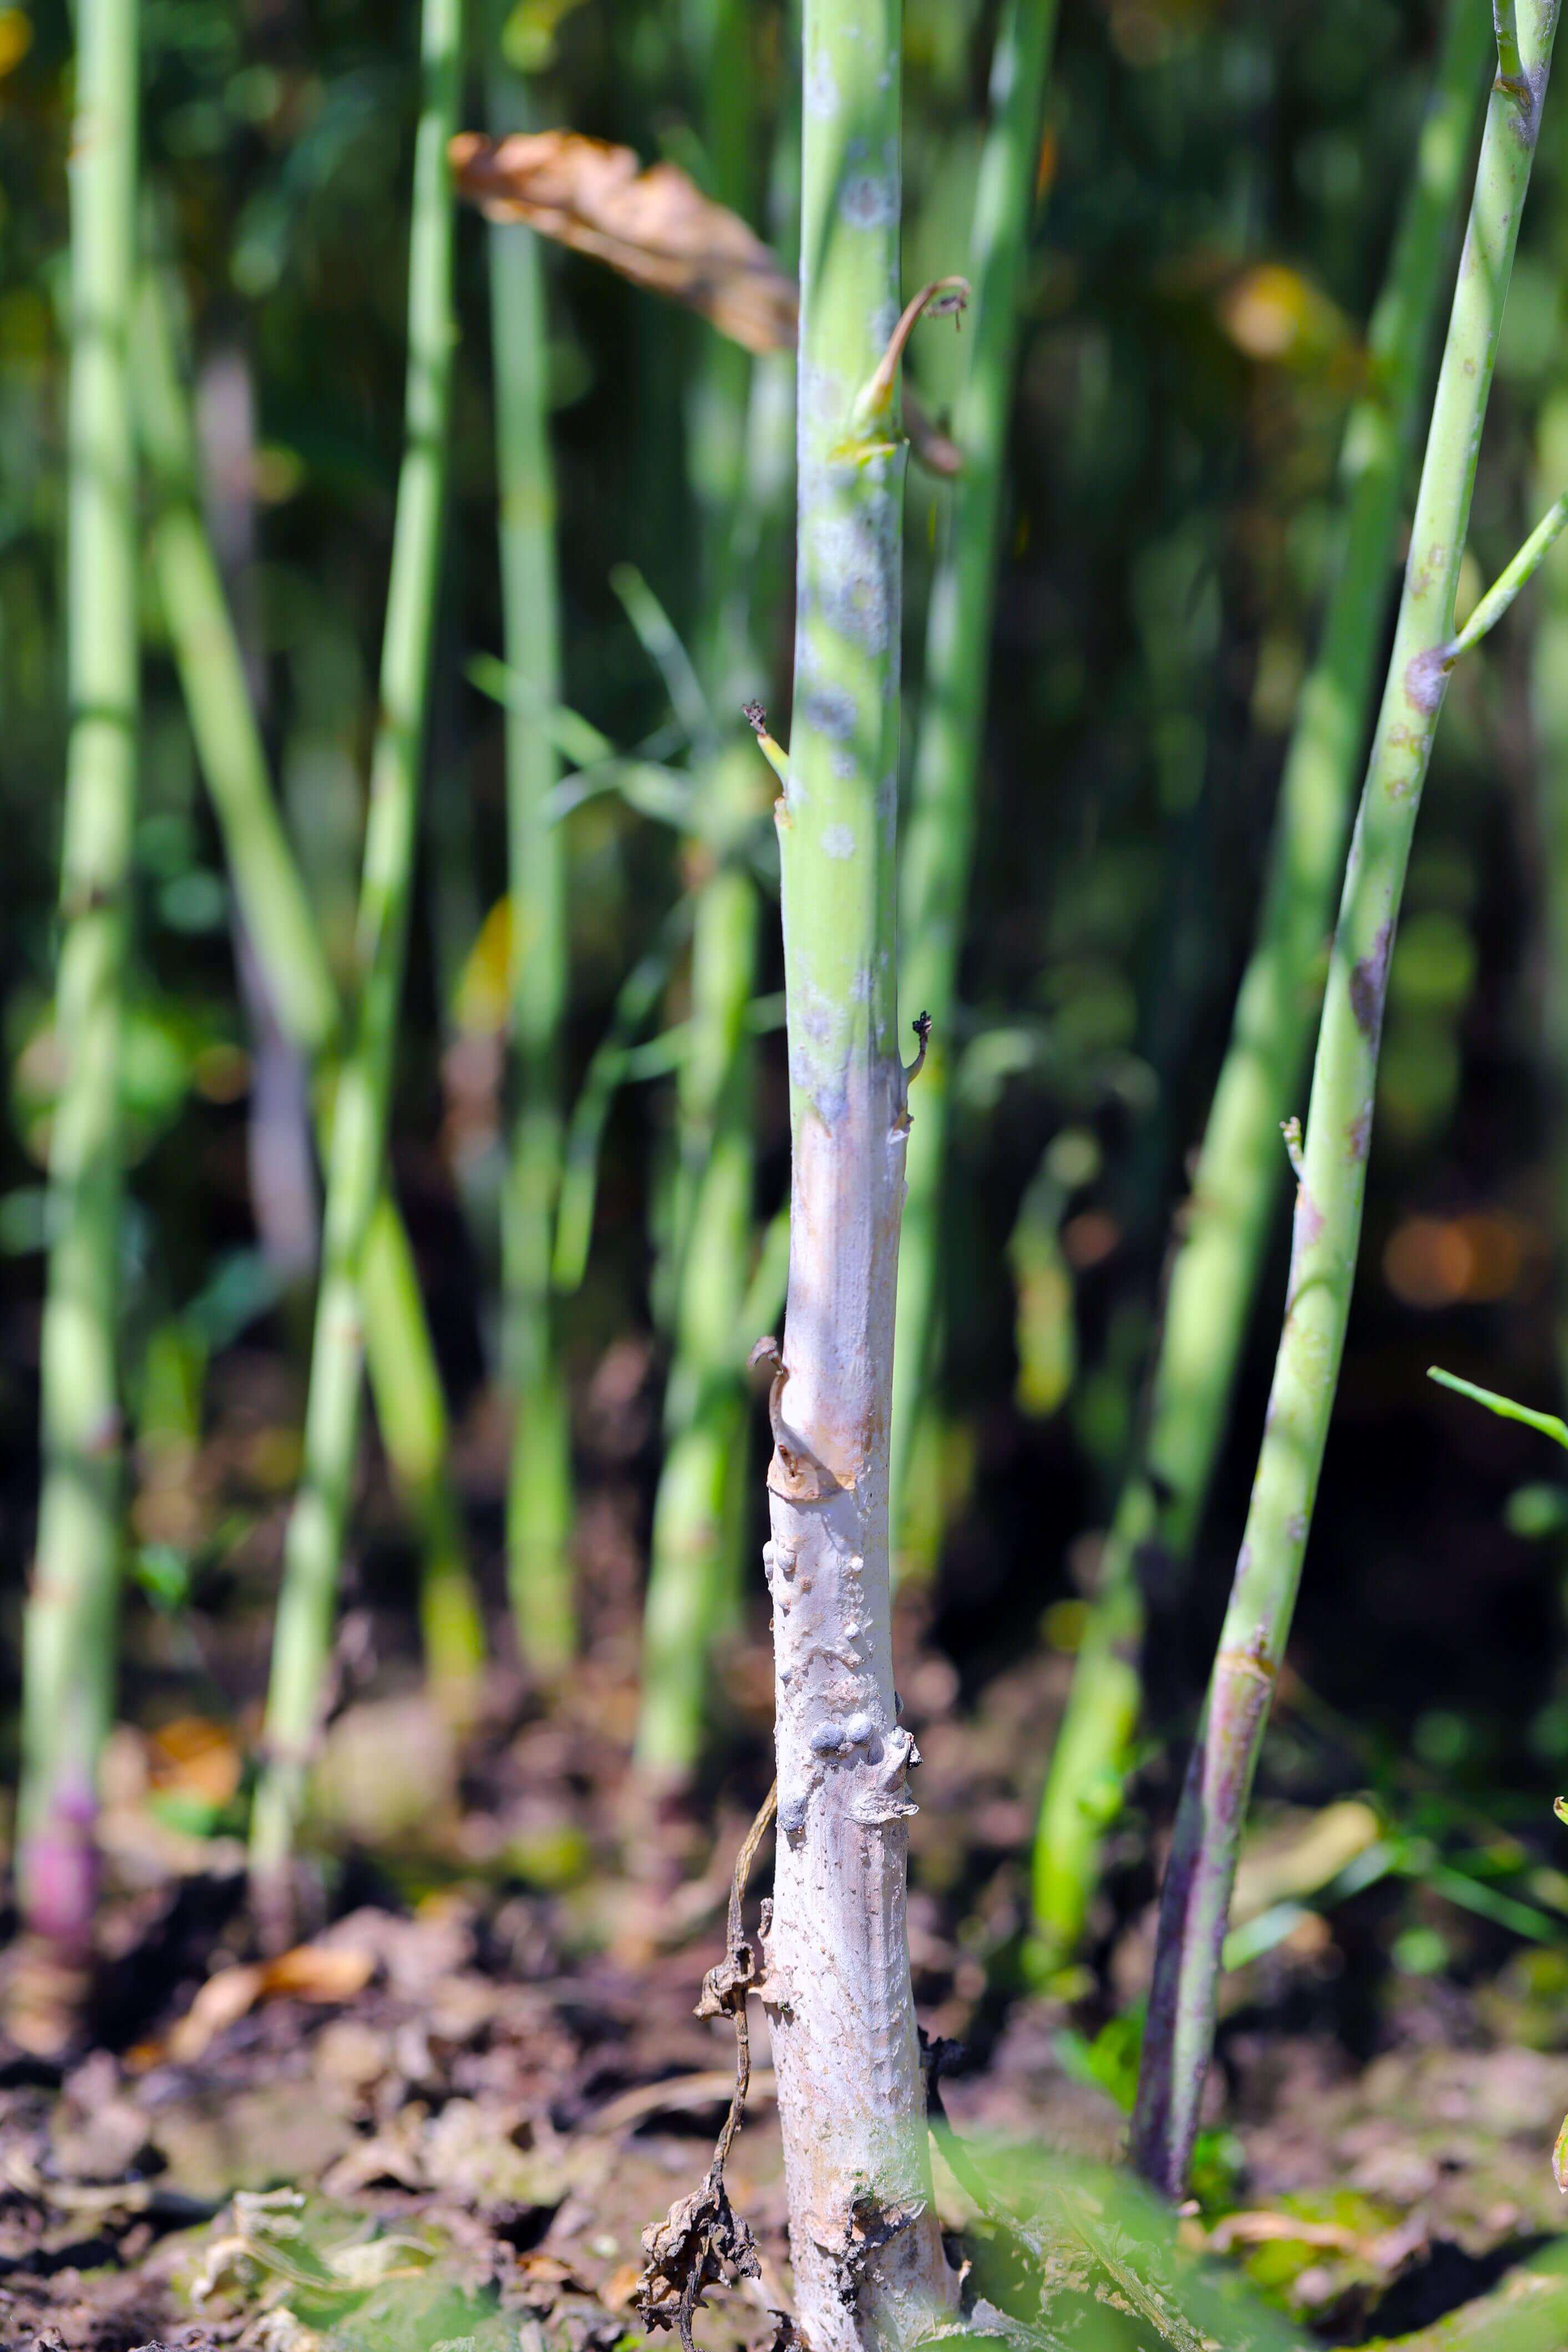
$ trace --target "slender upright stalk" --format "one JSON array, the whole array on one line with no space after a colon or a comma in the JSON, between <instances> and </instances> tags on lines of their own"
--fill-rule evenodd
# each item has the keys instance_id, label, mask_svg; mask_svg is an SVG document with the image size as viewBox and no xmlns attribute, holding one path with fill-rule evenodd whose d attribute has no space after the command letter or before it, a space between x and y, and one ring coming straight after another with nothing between
<instances>
[{"instance_id":1,"label":"slender upright stalk","mask_svg":"<svg viewBox=\"0 0 1568 2352\"><path fill-rule=\"evenodd\" d=\"M85 1955L94 1897L93 1836L99 1755L113 1704L120 1534L121 1417L116 1349L122 1177L118 1109L137 754L138 645L133 463L129 376L136 209L139 52L137 0L82 0L78 14L77 100L70 150L71 269L67 611L70 713L62 845L61 940L55 1019L63 1074L49 1143L49 1259L41 1350L42 1488L37 1551L25 1628L19 1862L26 1922L69 1958Z\"/></svg>"},{"instance_id":2,"label":"slender upright stalk","mask_svg":"<svg viewBox=\"0 0 1568 2352\"><path fill-rule=\"evenodd\" d=\"M342 1036L342 1008L300 872L278 811L236 632L201 509L193 431L163 289L152 271L143 274L138 303L134 368L139 432L157 501L152 530L153 570L199 761L214 806L243 922L282 1032L313 1069L318 1133L326 1157L337 1057ZM389 1190L378 1207L370 1235L364 1308L367 1365L392 1474L422 1538L421 1622L433 1683L454 1705L463 1706L485 1659L484 1625L468 1563L461 1511L448 1472L449 1430L444 1398L407 1236Z\"/></svg>"},{"instance_id":3,"label":"slender upright stalk","mask_svg":"<svg viewBox=\"0 0 1568 2352\"><path fill-rule=\"evenodd\" d=\"M904 446L897 427L896 377L902 11L899 0L806 0L804 35L797 633L791 757L779 819L793 1148L786 1348L774 1381L768 1578L774 1605L779 1810L774 1906L763 1982L776 2058L798 2319L812 2352L863 2352L920 2341L955 2303L934 2206L905 1924L909 1733L898 1725L892 1672L887 1487L894 1298L908 1110L895 1031L896 808Z\"/></svg>"},{"instance_id":4,"label":"slender upright stalk","mask_svg":"<svg viewBox=\"0 0 1568 2352\"><path fill-rule=\"evenodd\" d=\"M753 746L720 737L698 755L700 835L686 842L684 861L695 887L686 1049L678 1072L673 1354L664 1410L665 1453L653 1524L636 1755L640 1770L654 1784L680 1785L700 1760L712 1645L734 1618L746 1525L743 1463L747 1412L737 1340L754 1230L753 1039L747 1013L755 988L759 913L758 886L739 851L760 806ZM779 379L791 372L786 353L756 360L724 337L706 336L689 432L702 530L703 605L695 635L697 668L712 709L734 727L763 669L760 625L774 604L762 559L790 476L784 438L791 412ZM713 195L744 214L755 173L754 15L744 0L715 0L707 14L706 131Z\"/></svg>"},{"instance_id":5,"label":"slender upright stalk","mask_svg":"<svg viewBox=\"0 0 1568 2352\"><path fill-rule=\"evenodd\" d=\"M666 1449L654 1508L636 1749L639 1769L653 1781L674 1786L689 1778L700 1757L712 1640L728 1615L729 1555L739 1530L734 1472L746 1448L747 1416L738 1336L754 1223L754 1156L751 1132L753 1041L747 1016L754 987L758 924L758 889L750 873L734 856L716 861L710 844L692 846L713 866L695 906L687 1047L677 1078L685 1213L680 1221L674 1353L664 1413ZM755 753L732 746L710 762L703 796L710 815L728 809L740 825L755 814Z\"/></svg>"},{"instance_id":6,"label":"slender upright stalk","mask_svg":"<svg viewBox=\"0 0 1568 2352\"><path fill-rule=\"evenodd\" d=\"M891 1483L895 1554L915 1432L928 1381L942 1253L941 1202L949 1110L946 1013L954 1000L970 877L986 709L1008 425L1011 412L1020 297L1035 204L1042 106L1057 16L1056 0L1009 0L998 31L990 80L991 124L980 162L968 265L975 299L972 329L966 321L967 365L955 404L953 431L965 464L954 486L946 539L930 593L923 696L900 872L900 998L909 1017L929 1007L936 1022L908 1150L907 1191L899 1261Z\"/></svg>"},{"instance_id":7,"label":"slender upright stalk","mask_svg":"<svg viewBox=\"0 0 1568 2352\"><path fill-rule=\"evenodd\" d=\"M509 1593L519 1651L535 1666L557 1668L570 1657L577 1639L570 1553L572 1503L570 1411L554 1332L550 1265L564 1129L559 1048L568 986L564 840L546 807L559 768L544 714L560 699L555 492L549 430L548 337L538 240L528 227L494 224L488 228L504 646L508 666L533 693L508 700L505 725L511 956L510 996L516 1109L503 1213L504 1360L513 1419L507 1520ZM516 95L498 79L494 108L497 129L516 127Z\"/></svg>"},{"instance_id":8,"label":"slender upright stalk","mask_svg":"<svg viewBox=\"0 0 1568 2352\"><path fill-rule=\"evenodd\" d=\"M288 1523L265 1728L266 1761L253 1814L252 1874L265 1896L287 1865L301 1809L332 1624L358 1437L367 1246L382 1192L398 1010L403 977L421 763L439 572L455 319L453 305L453 204L445 151L455 126L461 76L461 0L423 0L422 26L423 98L415 155L411 231L407 409L381 672L381 716L372 760L357 944L360 982L352 1045L341 1069L334 1108L324 1217L322 1276L316 1319L301 1485Z\"/></svg>"},{"instance_id":9,"label":"slender upright stalk","mask_svg":"<svg viewBox=\"0 0 1568 2352\"><path fill-rule=\"evenodd\" d=\"M1155 1551L1169 1570L1184 1568L1197 1533L1229 1413L1236 1372L1284 1169L1278 1126L1300 1083L1316 993L1314 972L1330 922L1387 595L1404 465L1417 416L1449 231L1462 185L1489 29L1482 0L1449 0L1442 52L1396 242L1369 331L1369 385L1347 421L1340 467L1343 507L1339 551L1318 656L1302 693L1284 766L1264 900L1202 1143L1170 1278L1143 1444L1122 1490L1042 1801L1034 1857L1034 1916L1048 1953L1067 1958L1078 1944L1098 1880L1103 1830L1117 1811L1142 1705L1143 1558Z\"/></svg>"},{"instance_id":10,"label":"slender upright stalk","mask_svg":"<svg viewBox=\"0 0 1568 2352\"><path fill-rule=\"evenodd\" d=\"M1329 970L1303 1148L1290 1139L1299 1173L1284 1320L1249 1517L1200 1733L1186 1776L1165 1885L1133 2144L1139 2169L1172 2196L1183 2189L1213 2040L1216 1989L1239 1839L1275 1677L1283 1657L1333 1408L1358 1248L1385 994L1406 866L1438 713L1456 654L1454 607L1482 425L1555 34L1558 0L1528 0L1520 14L1524 79L1499 78L1491 92L1417 499L1395 643L1349 856Z\"/></svg>"},{"instance_id":11,"label":"slender upright stalk","mask_svg":"<svg viewBox=\"0 0 1568 2352\"><path fill-rule=\"evenodd\" d=\"M1539 820L1543 845L1543 929L1546 951L1542 1021L1545 1090L1548 1104L1558 1254L1556 1326L1560 1387L1568 1394L1568 554L1561 552L1543 571L1544 597L1532 651L1531 697L1532 728L1539 752ZM1537 427L1537 486L1548 490L1568 478L1568 393L1558 391L1546 404Z\"/></svg>"}]
</instances>

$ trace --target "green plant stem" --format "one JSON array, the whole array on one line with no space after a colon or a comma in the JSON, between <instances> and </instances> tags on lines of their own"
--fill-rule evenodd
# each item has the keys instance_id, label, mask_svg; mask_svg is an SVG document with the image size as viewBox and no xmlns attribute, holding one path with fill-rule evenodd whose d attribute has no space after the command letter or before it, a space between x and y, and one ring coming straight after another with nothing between
<instances>
[{"instance_id":1,"label":"green plant stem","mask_svg":"<svg viewBox=\"0 0 1568 2352\"><path fill-rule=\"evenodd\" d=\"M492 225L488 231L504 646L507 664L527 690L507 702L505 724L510 929L510 1024L517 1103L503 1213L504 1358L513 1418L507 1512L508 1590L519 1653L537 1668L558 1669L571 1656L577 1634L571 1562L572 1488L570 1407L557 1343L550 1267L564 1144L560 1041L568 992L565 840L548 806L559 765L544 717L561 698L554 475L549 432L549 348L541 259L537 236L527 227ZM497 78L493 106L498 127L511 127L519 110L515 88Z\"/></svg>"},{"instance_id":2,"label":"green plant stem","mask_svg":"<svg viewBox=\"0 0 1568 2352\"><path fill-rule=\"evenodd\" d=\"M1055 0L1009 0L998 27L990 80L991 123L980 162L969 255L973 317L964 322L968 363L954 405L953 432L965 463L953 488L946 539L931 588L922 702L900 871L900 998L907 1018L928 1007L936 1019L908 1149L908 1182L899 1259L891 1472L895 1562L913 1448L928 1383L942 1254L942 1192L949 1117L950 1063L947 1035L972 866L977 788L985 724L1008 424L1011 413L1020 298L1035 205L1041 115L1057 17Z\"/></svg>"},{"instance_id":3,"label":"green plant stem","mask_svg":"<svg viewBox=\"0 0 1568 2352\"><path fill-rule=\"evenodd\" d=\"M1568 1395L1568 1286L1561 1270L1568 1268L1568 554L1561 551L1544 568L1542 605L1534 643L1531 676L1531 710L1539 759L1539 820L1543 847L1543 921L1547 969L1542 1003L1544 1073L1554 1179L1552 1192L1559 1256L1556 1334L1560 1389ZM1546 403L1538 425L1537 476L1541 487L1568 478L1568 392L1559 391Z\"/></svg>"},{"instance_id":4,"label":"green plant stem","mask_svg":"<svg viewBox=\"0 0 1568 2352\"><path fill-rule=\"evenodd\" d=\"M751 743L721 738L699 748L695 781L700 827L683 853L695 887L689 1021L677 1081L677 1161L674 1221L673 1349L664 1413L665 1451L653 1520L636 1759L651 1783L676 1787L689 1780L701 1758L713 1643L735 1622L747 1515L742 1476L748 1412L737 1339L755 1230L753 1117L754 1034L747 1015L755 991L759 922L758 887L741 853L745 836L765 807ZM790 363L783 353L757 361L716 333L706 337L689 436L702 530L704 603L695 635L698 677L711 709L733 727L764 666L760 645L773 606L769 555L789 477ZM754 15L743 0L718 0L708 23L706 121L712 193L744 212L755 176ZM779 130L779 152L793 148L793 133Z\"/></svg>"},{"instance_id":5,"label":"green plant stem","mask_svg":"<svg viewBox=\"0 0 1568 2352\"><path fill-rule=\"evenodd\" d=\"M657 1783L679 1784L698 1762L705 1721L709 1654L735 1584L733 1552L738 1538L735 1467L746 1446L747 1409L737 1332L743 1304L754 1219L754 1161L751 1129L753 1038L747 1016L754 987L758 927L758 891L750 873L734 859L724 862L701 884L694 911L690 1017L677 1080L681 1148L689 1204L678 1246L674 1348L664 1412L665 1455L654 1507L636 1750L639 1769ZM721 792L738 801L743 820L755 813L755 756L735 745L715 761L703 789L710 809Z\"/></svg>"},{"instance_id":6,"label":"green plant stem","mask_svg":"<svg viewBox=\"0 0 1568 2352\"><path fill-rule=\"evenodd\" d=\"M67 613L69 731L65 787L56 1035L63 1072L49 1141L49 1249L40 1360L43 1476L36 1558L26 1616L19 1834L22 1907L27 1924L66 1955L84 1957L92 1922L98 1758L113 1707L122 1444L116 1344L122 1182L119 1102L137 758L138 635L133 457L129 383L137 182L139 31L136 0L82 0L78 14L77 96L69 173L71 255Z\"/></svg>"},{"instance_id":7,"label":"green plant stem","mask_svg":"<svg viewBox=\"0 0 1568 2352\"><path fill-rule=\"evenodd\" d=\"M1568 1425L1560 1417L1535 1410L1497 1392L1479 1386L1437 1367L1428 1367L1427 1377L1444 1387L1486 1407L1498 1417L1518 1422L1568 1449Z\"/></svg>"},{"instance_id":8,"label":"green plant stem","mask_svg":"<svg viewBox=\"0 0 1568 2352\"><path fill-rule=\"evenodd\" d=\"M1491 93L1428 436L1394 646L1346 871L1329 968L1297 1194L1284 1319L1249 1517L1198 1739L1188 1769L1165 1884L1133 2143L1137 2168L1166 2194L1182 2193L1212 2045L1218 1972L1240 1835L1275 1676L1283 1659L1336 1388L1360 1233L1382 1017L1400 899L1434 734L1453 658L1455 596L1492 371L1558 17L1556 0L1527 0L1521 30L1527 82L1522 91L1499 81Z\"/></svg>"},{"instance_id":9,"label":"green plant stem","mask_svg":"<svg viewBox=\"0 0 1568 2352\"><path fill-rule=\"evenodd\" d=\"M461 0L423 0L422 27L423 100L416 144L411 229L407 408L381 671L382 715L374 747L356 947L360 978L352 1045L343 1063L334 1106L324 1214L323 1265L315 1330L302 1475L287 1529L265 1729L266 1759L251 1824L252 1880L267 1901L288 1861L303 1801L327 1663L358 1437L366 1249L383 1181L396 1030L403 975L421 764L439 573L453 353L453 201L446 160L461 88Z\"/></svg>"},{"instance_id":10,"label":"green plant stem","mask_svg":"<svg viewBox=\"0 0 1568 2352\"><path fill-rule=\"evenodd\" d=\"M1204 1135L1170 1277L1141 1452L1122 1488L1042 1801L1034 1853L1033 1897L1037 1931L1050 1958L1068 1958L1078 1946L1098 1882L1103 1831L1118 1811L1143 1703L1141 1560L1156 1556L1168 1575L1186 1570L1229 1417L1237 1370L1286 1165L1279 1127L1299 1087L1317 992L1316 972L1330 922L1392 569L1403 469L1417 415L1451 222L1458 201L1488 37L1485 9L1473 0L1451 0L1437 79L1387 277L1369 329L1370 386L1348 417L1340 467L1343 509L1340 544L1317 661L1303 688L1283 771L1263 905Z\"/></svg>"},{"instance_id":11,"label":"green plant stem","mask_svg":"<svg viewBox=\"0 0 1568 2352\"><path fill-rule=\"evenodd\" d=\"M214 810L246 935L263 970L280 1028L312 1068L319 1139L328 1157L335 1065L342 1035L342 1008L298 866L278 810L237 636L201 507L192 419L179 369L164 289L151 270L143 272L137 309L134 373L139 431L156 499L152 544L155 579L200 764ZM447 1469L449 1420L408 1238L390 1190L384 1190L369 1236L365 1292L366 1358L372 1394L392 1476L422 1539L421 1621L433 1685L459 1712L466 1706L486 1656L483 1619L467 1558L461 1508Z\"/></svg>"},{"instance_id":12,"label":"green plant stem","mask_svg":"<svg viewBox=\"0 0 1568 2352\"><path fill-rule=\"evenodd\" d=\"M1448 655L1449 667L1490 634L1540 569L1568 522L1568 493L1556 499L1501 574L1478 602L1468 621L1453 638Z\"/></svg>"},{"instance_id":13,"label":"green plant stem","mask_svg":"<svg viewBox=\"0 0 1568 2352\"><path fill-rule=\"evenodd\" d=\"M770 1539L765 1554L774 1610L778 1833L766 1987L784 2150L798 2323L815 2352L886 2352L924 2340L956 2308L935 2209L908 1956L906 1895L909 1734L899 1723L893 1683L887 1506L894 1315L909 1092L896 1042L896 834L904 446L889 353L906 329L899 312L901 8L897 0L807 0L804 22L796 668L789 778L776 809L780 857L791 1123L790 1247L786 1337L771 1392ZM896 2215L897 2226L864 2228L864 2217Z\"/></svg>"}]
</instances>

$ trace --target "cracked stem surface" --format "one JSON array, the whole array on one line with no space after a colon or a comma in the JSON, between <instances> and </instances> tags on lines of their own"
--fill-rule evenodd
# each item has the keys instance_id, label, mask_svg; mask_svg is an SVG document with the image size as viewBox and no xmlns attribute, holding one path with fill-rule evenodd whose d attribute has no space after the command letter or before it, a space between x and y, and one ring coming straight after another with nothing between
<instances>
[{"instance_id":1,"label":"cracked stem surface","mask_svg":"<svg viewBox=\"0 0 1568 2352\"><path fill-rule=\"evenodd\" d=\"M864 2352L921 2341L956 2305L934 2205L905 1921L908 1734L897 1726L891 1658L887 1493L894 1286L908 1119L895 1033L895 839L904 447L886 418L857 413L899 323L901 7L896 0L806 0L804 33L797 640L788 778L778 807L791 1102L792 1174L785 1395L769 1486L771 1539L765 1553L774 1608L779 1834L766 1967L800 2325L813 2352Z\"/></svg>"}]
</instances>

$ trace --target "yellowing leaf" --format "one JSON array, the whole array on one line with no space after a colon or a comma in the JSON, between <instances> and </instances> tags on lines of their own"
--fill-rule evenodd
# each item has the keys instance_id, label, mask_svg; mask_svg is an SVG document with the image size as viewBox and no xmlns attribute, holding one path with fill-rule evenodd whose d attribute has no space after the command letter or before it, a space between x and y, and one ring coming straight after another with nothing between
<instances>
[{"instance_id":1,"label":"yellowing leaf","mask_svg":"<svg viewBox=\"0 0 1568 2352\"><path fill-rule=\"evenodd\" d=\"M1349 330L1344 318L1329 298L1301 273L1281 263L1262 263L1245 270L1229 281L1218 297L1217 306L1221 327L1244 355L1258 362L1318 365L1339 352L1348 341Z\"/></svg>"},{"instance_id":2,"label":"yellowing leaf","mask_svg":"<svg viewBox=\"0 0 1568 2352\"><path fill-rule=\"evenodd\" d=\"M580 0L516 0L504 23L500 43L507 60L519 72L527 74L542 71L554 61L557 34L561 22L580 4Z\"/></svg>"},{"instance_id":3,"label":"yellowing leaf","mask_svg":"<svg viewBox=\"0 0 1568 2352\"><path fill-rule=\"evenodd\" d=\"M706 316L719 331L754 352L790 348L795 341L798 310L797 289L768 248L737 215L707 198L678 166L661 162L643 171L634 152L559 130L493 138L465 132L450 142L449 156L458 190L494 220L521 222L575 250L593 256L641 286L680 300Z\"/></svg>"},{"instance_id":4,"label":"yellowing leaf","mask_svg":"<svg viewBox=\"0 0 1568 2352\"><path fill-rule=\"evenodd\" d=\"M501 898L486 917L463 967L456 988L454 1013L457 1026L467 1034L495 1035L505 1030L507 1016L512 945L511 903L508 896Z\"/></svg>"},{"instance_id":5,"label":"yellowing leaf","mask_svg":"<svg viewBox=\"0 0 1568 2352\"><path fill-rule=\"evenodd\" d=\"M18 7L0 8L0 79L9 75L29 51L33 38L32 23L26 12Z\"/></svg>"},{"instance_id":6,"label":"yellowing leaf","mask_svg":"<svg viewBox=\"0 0 1568 2352\"><path fill-rule=\"evenodd\" d=\"M148 1759L152 1783L157 1790L192 1796L214 1806L225 1806L237 1791L242 1775L242 1761L231 1733L221 1723L187 1715L166 1722L148 1738Z\"/></svg>"}]
</instances>

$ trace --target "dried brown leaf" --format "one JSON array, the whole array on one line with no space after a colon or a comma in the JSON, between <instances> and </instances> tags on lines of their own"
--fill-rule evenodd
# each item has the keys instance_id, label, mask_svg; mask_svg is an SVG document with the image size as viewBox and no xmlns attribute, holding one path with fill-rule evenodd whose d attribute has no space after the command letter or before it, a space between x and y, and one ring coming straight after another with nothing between
<instances>
[{"instance_id":1,"label":"dried brown leaf","mask_svg":"<svg viewBox=\"0 0 1568 2352\"><path fill-rule=\"evenodd\" d=\"M298 1946L266 1964L261 1998L290 1998L321 2004L350 2000L369 1981L375 1969L374 1955L358 1946L320 1943Z\"/></svg>"},{"instance_id":2,"label":"dried brown leaf","mask_svg":"<svg viewBox=\"0 0 1568 2352\"><path fill-rule=\"evenodd\" d=\"M177 2063L188 2064L200 2058L214 2039L264 2000L286 1997L319 2004L350 2000L368 1982L376 1964L371 1954L356 1947L310 1943L294 1948L265 1964L243 1964L221 1969L207 1980L168 2038L168 2055Z\"/></svg>"},{"instance_id":3,"label":"dried brown leaf","mask_svg":"<svg viewBox=\"0 0 1568 2352\"><path fill-rule=\"evenodd\" d=\"M641 286L679 300L706 316L720 331L756 353L793 347L798 318L797 289L765 246L737 215L706 197L679 167L661 161L643 171L634 152L560 130L494 138L465 132L452 141L448 152L458 191L495 220L526 223L540 234L602 261Z\"/></svg>"},{"instance_id":4,"label":"dried brown leaf","mask_svg":"<svg viewBox=\"0 0 1568 2352\"><path fill-rule=\"evenodd\" d=\"M265 1972L259 1965L248 1964L221 1969L202 1986L185 2016L176 2024L168 2037L168 2055L177 2063L191 2063L200 2057L215 2037L247 2013L259 1998Z\"/></svg>"}]
</instances>

